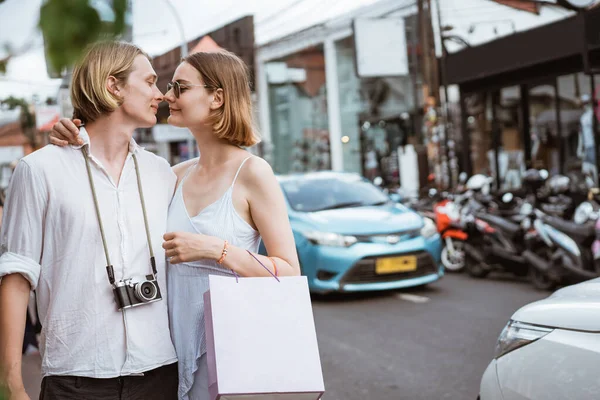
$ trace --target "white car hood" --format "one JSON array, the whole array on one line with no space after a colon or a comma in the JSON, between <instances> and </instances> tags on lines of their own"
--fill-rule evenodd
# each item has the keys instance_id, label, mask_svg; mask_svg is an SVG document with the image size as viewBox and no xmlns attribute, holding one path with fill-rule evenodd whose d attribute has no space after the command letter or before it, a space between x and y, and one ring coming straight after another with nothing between
<instances>
[{"instance_id":1,"label":"white car hood","mask_svg":"<svg viewBox=\"0 0 600 400\"><path fill-rule=\"evenodd\" d=\"M567 287L557 291L546 299L529 304L523 307L513 314L512 320L538 325L556 328L596 332L600 332L600 277L580 284Z\"/></svg>"}]
</instances>

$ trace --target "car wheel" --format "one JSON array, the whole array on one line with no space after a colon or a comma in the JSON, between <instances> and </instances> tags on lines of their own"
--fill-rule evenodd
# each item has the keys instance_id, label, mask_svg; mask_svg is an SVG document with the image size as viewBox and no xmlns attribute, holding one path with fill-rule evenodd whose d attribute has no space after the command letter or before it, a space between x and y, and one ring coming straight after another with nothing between
<instances>
[{"instance_id":1,"label":"car wheel","mask_svg":"<svg viewBox=\"0 0 600 400\"><path fill-rule=\"evenodd\" d=\"M452 272L460 272L464 269L465 265L465 259L464 242L459 240L452 240L454 250L451 254L447 246L444 246L441 253L441 261L446 270Z\"/></svg>"}]
</instances>

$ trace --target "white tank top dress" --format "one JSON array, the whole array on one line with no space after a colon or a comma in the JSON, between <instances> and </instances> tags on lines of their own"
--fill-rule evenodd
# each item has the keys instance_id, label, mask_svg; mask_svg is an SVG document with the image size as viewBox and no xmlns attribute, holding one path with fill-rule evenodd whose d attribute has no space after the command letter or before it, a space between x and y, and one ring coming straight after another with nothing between
<instances>
[{"instance_id":1,"label":"white tank top dress","mask_svg":"<svg viewBox=\"0 0 600 400\"><path fill-rule=\"evenodd\" d=\"M231 271L220 266L213 260L201 260L193 262L167 265L168 306L169 310L171 334L179 362L179 384L178 397L183 400L201 400L208 399L208 391L204 392L207 382L194 382L206 379L206 343L204 319L204 304L203 295L209 289L208 275L234 276ZM251 157L247 157L241 164L231 185L221 198L208 206L194 216L189 215L185 206L182 187L193 166L188 170L177 188L169 209L168 220L168 232L182 231L198 233L218 237L227 241L232 245L254 252L258 251L261 239L259 233L248 224L234 209L232 198L235 182L244 163Z\"/></svg>"}]
</instances>

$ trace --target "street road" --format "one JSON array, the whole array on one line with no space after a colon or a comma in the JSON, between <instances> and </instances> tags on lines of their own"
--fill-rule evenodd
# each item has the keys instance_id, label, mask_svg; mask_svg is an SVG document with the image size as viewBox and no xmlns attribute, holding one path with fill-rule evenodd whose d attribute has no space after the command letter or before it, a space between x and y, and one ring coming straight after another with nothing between
<instances>
[{"instance_id":1,"label":"street road","mask_svg":"<svg viewBox=\"0 0 600 400\"><path fill-rule=\"evenodd\" d=\"M512 313L520 307L532 301L546 297L547 293L537 292L526 282L516 280L510 276L494 276L485 280L474 280L465 275L449 274L440 281L423 288L382 293L325 297L313 297L314 312L327 391L324 400L473 400L477 398L481 376L492 357L497 337ZM37 398L39 385L39 357L29 355L24 363L26 385L32 399Z\"/></svg>"},{"instance_id":2,"label":"street road","mask_svg":"<svg viewBox=\"0 0 600 400\"><path fill-rule=\"evenodd\" d=\"M327 392L323 400L476 400L481 377L492 357L497 337L514 311L529 302L546 297L545 293L537 292L526 282L495 276L485 280L474 280L465 275L449 274L438 282L424 288L377 295L372 294L325 300L313 300L315 317Z\"/></svg>"}]
</instances>

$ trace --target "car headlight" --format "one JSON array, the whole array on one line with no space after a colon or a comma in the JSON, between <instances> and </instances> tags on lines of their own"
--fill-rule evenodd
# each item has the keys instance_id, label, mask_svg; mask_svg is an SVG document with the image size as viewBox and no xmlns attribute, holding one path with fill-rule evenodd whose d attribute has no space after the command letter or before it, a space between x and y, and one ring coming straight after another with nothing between
<instances>
[{"instance_id":1,"label":"car headlight","mask_svg":"<svg viewBox=\"0 0 600 400\"><path fill-rule=\"evenodd\" d=\"M423 220L424 220L424 224L423 228L421 228L420 234L425 238L429 238L437 234L437 228L435 223L432 219L424 217Z\"/></svg>"},{"instance_id":2,"label":"car headlight","mask_svg":"<svg viewBox=\"0 0 600 400\"><path fill-rule=\"evenodd\" d=\"M499 337L498 340L495 351L495 359L499 358L508 353L519 348L532 343L549 334L553 329L538 326L511 320L505 327Z\"/></svg>"},{"instance_id":3,"label":"car headlight","mask_svg":"<svg viewBox=\"0 0 600 400\"><path fill-rule=\"evenodd\" d=\"M357 238L355 236L347 235L343 235L335 233L322 232L318 231L306 231L302 233L311 243L325 246L348 247L352 245L357 242Z\"/></svg>"}]
</instances>

